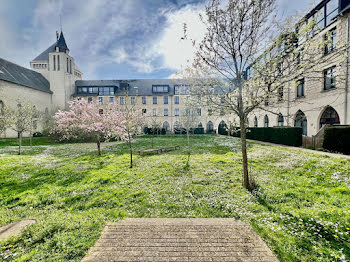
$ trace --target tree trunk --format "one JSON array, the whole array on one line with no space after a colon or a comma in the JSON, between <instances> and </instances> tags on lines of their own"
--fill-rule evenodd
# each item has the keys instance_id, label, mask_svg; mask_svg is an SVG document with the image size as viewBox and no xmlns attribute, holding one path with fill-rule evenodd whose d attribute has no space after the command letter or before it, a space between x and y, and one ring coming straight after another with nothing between
<instances>
[{"instance_id":1,"label":"tree trunk","mask_svg":"<svg viewBox=\"0 0 350 262\"><path fill-rule=\"evenodd\" d=\"M248 162L246 144L246 132L245 119L241 117L240 122L241 140L242 161L243 169L243 181L242 183L244 188L249 189L250 189L249 175L248 172Z\"/></svg>"},{"instance_id":2,"label":"tree trunk","mask_svg":"<svg viewBox=\"0 0 350 262\"><path fill-rule=\"evenodd\" d=\"M19 155L21 155L22 139L22 132L18 132L19 149L18 154Z\"/></svg>"},{"instance_id":3,"label":"tree trunk","mask_svg":"<svg viewBox=\"0 0 350 262\"><path fill-rule=\"evenodd\" d=\"M130 132L128 132L128 140L129 144L130 156L130 168L134 167L133 166L133 155L132 148L131 139Z\"/></svg>"},{"instance_id":4,"label":"tree trunk","mask_svg":"<svg viewBox=\"0 0 350 262\"><path fill-rule=\"evenodd\" d=\"M32 141L33 133L34 132L30 131L30 147L32 150Z\"/></svg>"},{"instance_id":5,"label":"tree trunk","mask_svg":"<svg viewBox=\"0 0 350 262\"><path fill-rule=\"evenodd\" d=\"M190 142L189 135L189 131L187 128L187 146L188 154L187 165L189 165L190 157Z\"/></svg>"},{"instance_id":6,"label":"tree trunk","mask_svg":"<svg viewBox=\"0 0 350 262\"><path fill-rule=\"evenodd\" d=\"M97 139L97 145L98 155L101 156L101 144L99 136Z\"/></svg>"}]
</instances>

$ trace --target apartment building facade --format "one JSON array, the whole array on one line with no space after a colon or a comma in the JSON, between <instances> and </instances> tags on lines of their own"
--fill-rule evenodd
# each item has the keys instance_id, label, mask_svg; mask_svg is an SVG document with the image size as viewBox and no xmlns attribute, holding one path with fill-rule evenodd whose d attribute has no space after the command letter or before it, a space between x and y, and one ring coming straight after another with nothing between
<instances>
[{"instance_id":1,"label":"apartment building facade","mask_svg":"<svg viewBox=\"0 0 350 262\"><path fill-rule=\"evenodd\" d=\"M203 127L206 132L211 133L216 131L220 123L227 123L231 117L227 115L218 115L210 111L207 107L199 106L189 106L191 97L188 91L188 86L183 80L177 79L139 79L135 80L82 80L76 81L76 91L74 97L87 99L89 101L98 101L102 104L109 103L117 103L121 107L126 106L141 110L146 120L146 124L149 128L155 125L165 129L167 133L172 133L175 129L183 127L182 123L187 110L195 111L196 117L194 127Z\"/></svg>"},{"instance_id":2,"label":"apartment building facade","mask_svg":"<svg viewBox=\"0 0 350 262\"><path fill-rule=\"evenodd\" d=\"M280 86L275 96L270 97L269 101L265 101L262 109L256 110L249 116L249 126L254 127L289 126L298 126L303 128L303 134L306 136L313 136L317 134L324 125L350 125L349 90L349 45L350 23L350 14L349 9L350 1L346 0L326 0L321 2L307 14L303 23L299 25L299 28L307 25L307 23L315 23L317 27L308 38L306 41L311 41L317 49L315 55L314 64L310 67L306 64L303 66L307 69L300 71L297 66L287 69L292 71L291 75L293 80ZM295 69L295 76L292 75ZM321 43L318 48L317 43ZM299 48L303 48L302 43Z\"/></svg>"}]
</instances>

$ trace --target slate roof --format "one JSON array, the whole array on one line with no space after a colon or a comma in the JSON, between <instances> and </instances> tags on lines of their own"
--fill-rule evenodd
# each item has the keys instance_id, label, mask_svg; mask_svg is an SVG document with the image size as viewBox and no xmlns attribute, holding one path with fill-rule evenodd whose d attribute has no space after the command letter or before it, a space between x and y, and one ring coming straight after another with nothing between
<instances>
[{"instance_id":1,"label":"slate roof","mask_svg":"<svg viewBox=\"0 0 350 262\"><path fill-rule=\"evenodd\" d=\"M61 32L59 37L57 41L44 51L31 61L49 61L49 53L54 52L55 52L57 46L58 48L59 46L59 51L62 52L66 52L64 51L69 50L64 37L63 32Z\"/></svg>"},{"instance_id":2,"label":"slate roof","mask_svg":"<svg viewBox=\"0 0 350 262\"><path fill-rule=\"evenodd\" d=\"M183 80L163 79L136 79L134 80L76 80L76 87L120 87L120 83L128 83L130 87L129 90L128 95L136 95L136 93L139 95L153 95L152 88L153 85L169 85L169 92L163 94L174 95L174 85L185 83ZM124 90L117 88L115 94L118 95L124 94Z\"/></svg>"},{"instance_id":3,"label":"slate roof","mask_svg":"<svg viewBox=\"0 0 350 262\"><path fill-rule=\"evenodd\" d=\"M175 95L174 85L186 85L186 81L182 79L136 79L132 80L128 80L78 80L75 82L76 92L78 87L116 87L115 95L125 95L125 90L120 88L123 83L128 83L130 87L127 95L153 95L157 94L170 95ZM152 85L169 85L169 92L165 93L156 93L152 92ZM230 89L227 87L223 87L219 88L215 88L214 92L217 94L226 92L222 90L227 90L227 93ZM79 96L91 96L94 94L79 94ZM74 96L78 96L77 92Z\"/></svg>"},{"instance_id":4,"label":"slate roof","mask_svg":"<svg viewBox=\"0 0 350 262\"><path fill-rule=\"evenodd\" d=\"M0 80L4 80L10 82L24 86L38 90L49 93L51 93L49 81L39 73L8 61L0 58Z\"/></svg>"}]
</instances>

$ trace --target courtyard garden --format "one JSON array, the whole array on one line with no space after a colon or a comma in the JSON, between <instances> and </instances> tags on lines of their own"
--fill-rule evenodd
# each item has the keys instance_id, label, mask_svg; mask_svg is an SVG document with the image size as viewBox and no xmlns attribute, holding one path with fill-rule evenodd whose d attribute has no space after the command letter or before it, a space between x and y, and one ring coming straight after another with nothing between
<instances>
[{"instance_id":1,"label":"courtyard garden","mask_svg":"<svg viewBox=\"0 0 350 262\"><path fill-rule=\"evenodd\" d=\"M309 153L276 146L248 143L249 168L258 186L252 193L241 186L241 166L240 139L235 137L200 135L191 137L191 164L187 165L186 136L173 136L159 136L154 139L154 147L179 145L181 149L160 154L142 156L134 155L134 167L129 169L129 148L126 142L103 143L101 156L97 156L95 143L57 144L46 138L35 138L31 149L25 140L22 155L17 155L16 141L0 141L0 226L22 219L36 219L36 223L28 227L21 236L0 242L0 261L79 261L99 237L103 226L109 221L115 221L128 217L233 217L250 223L282 261L350 261L350 160ZM133 141L134 151L151 148L152 140L151 136L142 136Z\"/></svg>"}]
</instances>

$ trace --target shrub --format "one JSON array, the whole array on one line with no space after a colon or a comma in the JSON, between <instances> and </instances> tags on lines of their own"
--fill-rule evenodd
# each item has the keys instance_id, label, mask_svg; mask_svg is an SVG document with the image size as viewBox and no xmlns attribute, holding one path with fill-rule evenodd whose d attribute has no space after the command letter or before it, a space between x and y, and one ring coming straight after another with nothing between
<instances>
[{"instance_id":1,"label":"shrub","mask_svg":"<svg viewBox=\"0 0 350 262\"><path fill-rule=\"evenodd\" d=\"M174 134L186 134L186 129L184 128L178 128L174 129Z\"/></svg>"},{"instance_id":2,"label":"shrub","mask_svg":"<svg viewBox=\"0 0 350 262\"><path fill-rule=\"evenodd\" d=\"M144 133L147 134L152 135L150 134L154 135L153 134L157 135L155 134L160 134L165 135L166 133L166 132L165 128L160 128L156 129L145 127L144 128Z\"/></svg>"},{"instance_id":3,"label":"shrub","mask_svg":"<svg viewBox=\"0 0 350 262\"><path fill-rule=\"evenodd\" d=\"M40 132L35 132L34 134L33 132L33 137L43 137L43 134Z\"/></svg>"},{"instance_id":4,"label":"shrub","mask_svg":"<svg viewBox=\"0 0 350 262\"><path fill-rule=\"evenodd\" d=\"M201 128L196 127L198 128L191 128L190 131L191 134L204 134L204 128L203 127Z\"/></svg>"},{"instance_id":5,"label":"shrub","mask_svg":"<svg viewBox=\"0 0 350 262\"><path fill-rule=\"evenodd\" d=\"M251 139L261 141L287 145L292 146L297 146L297 147L302 145L302 128L298 127L259 127L255 128L251 127L252 128L247 128L247 139ZM232 136L240 137L240 132L234 132Z\"/></svg>"},{"instance_id":6,"label":"shrub","mask_svg":"<svg viewBox=\"0 0 350 262\"><path fill-rule=\"evenodd\" d=\"M324 137L323 148L324 148L331 151L344 153L345 154L350 154L350 126L328 126L330 127L325 127L324 133Z\"/></svg>"},{"instance_id":7,"label":"shrub","mask_svg":"<svg viewBox=\"0 0 350 262\"><path fill-rule=\"evenodd\" d=\"M225 125L219 125L218 128L218 134L224 135L228 135L227 127L226 123Z\"/></svg>"}]
</instances>

